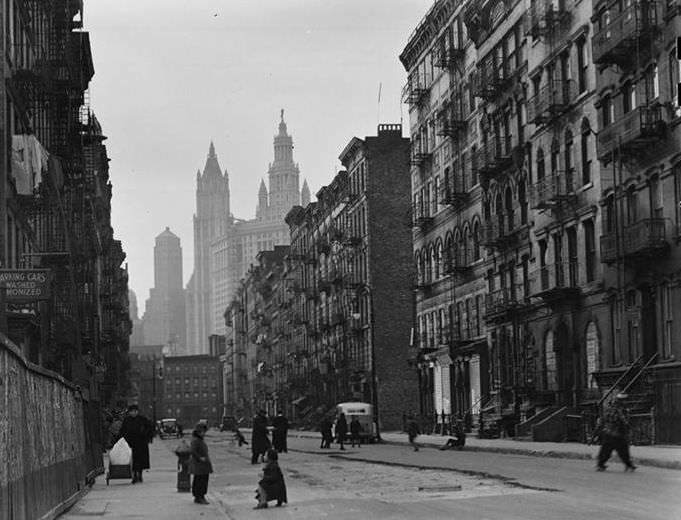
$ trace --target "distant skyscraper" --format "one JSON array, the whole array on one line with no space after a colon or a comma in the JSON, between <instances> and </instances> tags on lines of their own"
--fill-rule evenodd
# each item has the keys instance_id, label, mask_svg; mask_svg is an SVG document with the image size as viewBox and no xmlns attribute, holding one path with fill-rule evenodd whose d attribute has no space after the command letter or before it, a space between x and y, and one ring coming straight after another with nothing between
<instances>
[{"instance_id":1,"label":"distant skyscraper","mask_svg":"<svg viewBox=\"0 0 681 520\"><path fill-rule=\"evenodd\" d=\"M136 293L130 288L128 297L129 301L129 314L132 325L132 330L130 338L130 346L133 347L144 345L143 321L140 318Z\"/></svg>"},{"instance_id":2,"label":"distant skyscraper","mask_svg":"<svg viewBox=\"0 0 681 520\"><path fill-rule=\"evenodd\" d=\"M167 228L155 239L154 256L154 272L155 286L150 291L150 296L146 304L146 310L144 318L144 345L168 345L175 351L185 352L186 342L186 331L185 300L182 281L182 251L180 239Z\"/></svg>"},{"instance_id":3,"label":"distant skyscraper","mask_svg":"<svg viewBox=\"0 0 681 520\"><path fill-rule=\"evenodd\" d=\"M227 170L223 174L219 165L212 141L203 172L197 171L196 210L194 217L194 271L187 286L186 299L187 333L187 354L207 354L209 350L208 338L212 333L212 302L214 286L211 280L211 243L219 237L224 235L231 221L229 180Z\"/></svg>"}]
</instances>

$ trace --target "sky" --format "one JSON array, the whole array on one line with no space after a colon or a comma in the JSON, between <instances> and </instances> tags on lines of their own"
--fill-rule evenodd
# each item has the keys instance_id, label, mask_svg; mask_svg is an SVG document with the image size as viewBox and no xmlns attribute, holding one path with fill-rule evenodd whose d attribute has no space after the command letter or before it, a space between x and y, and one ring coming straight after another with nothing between
<instances>
[{"instance_id":1,"label":"sky","mask_svg":"<svg viewBox=\"0 0 681 520\"><path fill-rule=\"evenodd\" d=\"M260 179L265 177L273 155L272 143L282 107L294 145L294 158L314 195L340 168L338 156L352 136L375 135L377 124L404 121L407 134L407 110L400 102L400 93L407 76L398 58L409 37L434 1L428 0L191 0L86 0L85 5L85 29L90 31L95 73L90 89L90 103L105 132L113 186L112 219L116 237L122 240L127 256L131 287L137 294L141 313L153 282L153 249L155 237L168 226L182 241L185 285L193 269L193 215L195 211L196 171L204 166L210 142L214 142L220 166L230 174L231 212L238 218L254 218Z\"/></svg>"}]
</instances>

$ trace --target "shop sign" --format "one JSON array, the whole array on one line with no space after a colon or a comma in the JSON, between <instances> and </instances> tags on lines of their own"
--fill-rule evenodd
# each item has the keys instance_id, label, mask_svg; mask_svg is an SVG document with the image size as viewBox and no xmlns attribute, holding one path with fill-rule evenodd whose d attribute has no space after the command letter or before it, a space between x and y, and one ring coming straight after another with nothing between
<instances>
[{"instance_id":1,"label":"shop sign","mask_svg":"<svg viewBox=\"0 0 681 520\"><path fill-rule=\"evenodd\" d=\"M51 271L44 269L27 269L23 270L4 269L0 269L0 286L6 287L6 298L8 302L27 302L41 300L46 300L50 298L50 285Z\"/></svg>"}]
</instances>

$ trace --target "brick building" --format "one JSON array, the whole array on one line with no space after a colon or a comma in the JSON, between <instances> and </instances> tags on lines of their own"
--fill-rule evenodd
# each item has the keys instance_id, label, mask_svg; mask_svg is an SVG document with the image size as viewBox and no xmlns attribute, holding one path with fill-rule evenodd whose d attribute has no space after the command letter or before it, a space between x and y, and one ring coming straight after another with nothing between
<instances>
[{"instance_id":1,"label":"brick building","mask_svg":"<svg viewBox=\"0 0 681 520\"><path fill-rule=\"evenodd\" d=\"M339 158L346 170L339 173L330 184L317 192L317 202L291 210L286 218L291 230L290 265L287 276L295 297L290 304L294 311L292 336L300 338L290 356L295 361L289 372L291 402L311 413L322 413L345 399L371 402L378 406L381 428L401 427L403 413L417 408L414 394L415 374L407 364L412 323L413 275L410 232L406 222L410 202L408 169L409 141L402 137L401 125L379 125L378 134L364 139L352 138Z\"/></svg>"},{"instance_id":2,"label":"brick building","mask_svg":"<svg viewBox=\"0 0 681 520\"><path fill-rule=\"evenodd\" d=\"M671 341L676 325L670 317L677 298L670 267L675 262L671 223L678 219L673 199L665 206L662 199L678 192L673 158L679 147L678 115L671 89L678 81L678 62L671 60L674 41L662 26L663 8L652 2L637 3L620 14L614 6L584 2L533 2L528 10L523 2L472 1L465 3L437 1L417 28L400 57L409 75L404 92L410 111L415 263L418 271L417 314L422 406L425 415L457 415L484 429L483 433L532 434L538 439L562 439L588 430L596 407L615 390L629 386L639 420L640 441L650 441L679 420L672 406L676 377ZM653 376L658 388L641 388L644 374ZM664 252L664 260L653 269L645 259ZM678 9L666 10L667 21L678 26ZM642 16L646 18L630 26L622 21ZM624 70L610 67L624 63L631 68Z\"/></svg>"},{"instance_id":3,"label":"brick building","mask_svg":"<svg viewBox=\"0 0 681 520\"><path fill-rule=\"evenodd\" d=\"M222 379L220 359L216 356L204 355L163 357L163 398L162 406L158 406L157 418L166 417L175 417L184 427L191 427L202 419L207 419L210 425L216 425L220 424L223 411Z\"/></svg>"}]
</instances>

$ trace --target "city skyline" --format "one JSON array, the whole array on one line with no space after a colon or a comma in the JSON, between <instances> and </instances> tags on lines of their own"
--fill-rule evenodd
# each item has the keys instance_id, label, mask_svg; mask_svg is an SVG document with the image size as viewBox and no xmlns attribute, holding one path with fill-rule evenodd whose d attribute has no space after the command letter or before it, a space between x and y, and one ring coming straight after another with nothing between
<instances>
[{"instance_id":1,"label":"city skyline","mask_svg":"<svg viewBox=\"0 0 681 520\"><path fill-rule=\"evenodd\" d=\"M92 33L93 54L97 65L90 96L99 118L105 122L115 186L112 218L127 251L131 288L144 299L153 283L153 239L158 230L170 226L185 243L183 283L187 284L193 265L192 225L194 172L203 166L208 145L213 140L223 170L228 170L233 194L233 213L241 218L254 218L259 182L266 175L271 156L271 142L281 107L285 109L287 121L295 136L296 158L313 195L341 169L337 158L348 135L371 135L379 122L398 123L404 114L399 95L406 76L397 56L418 21L433 2L421 0L379 0L366 5L358 0L317 5L305 0L288 1L285 8L272 0L254 6L251 2L233 1L227 6L204 0L195 3L188 12L184 3L173 1L143 3L127 1L89 3L84 24ZM130 82L117 73L123 68L146 81ZM149 208L148 200L164 201ZM377 28L372 19L384 20ZM131 118L141 124L129 125ZM361 8L362 18L354 15Z\"/></svg>"}]
</instances>

